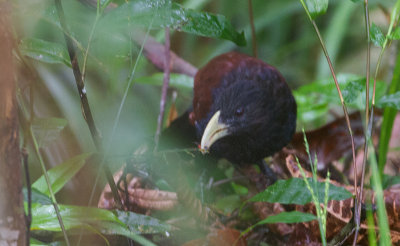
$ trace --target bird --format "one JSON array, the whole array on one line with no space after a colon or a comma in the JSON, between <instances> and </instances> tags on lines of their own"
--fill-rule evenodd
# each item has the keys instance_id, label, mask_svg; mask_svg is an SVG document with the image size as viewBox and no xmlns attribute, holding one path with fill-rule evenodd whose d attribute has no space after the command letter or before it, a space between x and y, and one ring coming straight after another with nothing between
<instances>
[{"instance_id":1,"label":"bird","mask_svg":"<svg viewBox=\"0 0 400 246\"><path fill-rule=\"evenodd\" d=\"M171 123L170 127L163 132L162 139L175 139L176 147L191 146L197 143L202 153L208 153L213 157L226 159L234 164L241 166L246 164L257 163L280 150L290 142L296 130L297 105L290 88L281 74L276 68L256 58L237 52L229 52L220 55L209 61L206 65L199 69L194 78L193 99L192 106L181 116Z\"/></svg>"}]
</instances>

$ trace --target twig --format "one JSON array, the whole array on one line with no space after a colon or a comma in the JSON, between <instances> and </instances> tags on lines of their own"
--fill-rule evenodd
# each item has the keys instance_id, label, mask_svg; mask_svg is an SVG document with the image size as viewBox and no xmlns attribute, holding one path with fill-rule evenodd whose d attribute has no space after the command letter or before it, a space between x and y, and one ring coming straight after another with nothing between
<instances>
[{"instance_id":1,"label":"twig","mask_svg":"<svg viewBox=\"0 0 400 246\"><path fill-rule=\"evenodd\" d=\"M160 105L160 111L158 117L156 134L155 135L155 139L156 149L158 148L157 147L161 131L163 123L167 93L169 84L170 76L170 34L169 27L165 27L165 35L164 62L164 75Z\"/></svg>"},{"instance_id":2,"label":"twig","mask_svg":"<svg viewBox=\"0 0 400 246\"><path fill-rule=\"evenodd\" d=\"M94 121L86 94L86 90L82 79L82 75L79 66L77 56L75 49L74 44L70 37L66 23L63 9L61 4L61 0L55 0L56 7L59 17L61 26L64 31L64 36L67 46L76 83L78 91L81 101L82 109L82 113L86 122L88 126L94 143L98 151L102 152L101 136L95 125ZM114 181L111 172L107 166L103 165L103 170L105 173L106 178L111 188L116 204L118 208L122 208L122 204Z\"/></svg>"},{"instance_id":3,"label":"twig","mask_svg":"<svg viewBox=\"0 0 400 246\"><path fill-rule=\"evenodd\" d=\"M248 0L249 17L250 21L252 37L252 44L253 56L257 58L258 57L257 50L257 45L256 34L254 22L253 9L252 4L252 0Z\"/></svg>"},{"instance_id":4,"label":"twig","mask_svg":"<svg viewBox=\"0 0 400 246\"><path fill-rule=\"evenodd\" d=\"M158 42L153 38L149 36L145 44L144 49L144 54L148 60L154 64L158 68L165 71L165 51L164 46ZM176 55L174 52L170 51L169 53L170 57L170 72L185 74L189 76L194 77L198 69L188 62ZM138 30L135 30L135 35L132 35L132 40L137 44L142 44L145 36L144 33Z\"/></svg>"},{"instance_id":5,"label":"twig","mask_svg":"<svg viewBox=\"0 0 400 246\"><path fill-rule=\"evenodd\" d=\"M357 214L360 215L361 213L361 202L363 198L363 193L365 174L365 169L368 156L368 140L371 136L373 116L373 109L371 109L371 121L369 121L369 90L370 68L370 30L369 32L370 27L368 5L368 0L364 0L364 9L365 21L367 44L367 50L366 73L366 89L365 120L365 124L366 130L364 134L365 138L364 143L364 152L362 164L361 180L360 189L358 192L358 198L359 196L358 205L355 207L358 209ZM356 226L355 234L353 242L353 246L355 246L358 238L360 221L360 216L354 217Z\"/></svg>"}]
</instances>

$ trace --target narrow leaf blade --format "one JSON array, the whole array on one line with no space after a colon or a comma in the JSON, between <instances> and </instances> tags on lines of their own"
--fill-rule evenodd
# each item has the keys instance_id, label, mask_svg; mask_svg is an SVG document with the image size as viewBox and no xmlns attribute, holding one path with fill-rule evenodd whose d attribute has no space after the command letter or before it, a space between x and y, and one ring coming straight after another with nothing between
<instances>
[{"instance_id":1,"label":"narrow leaf blade","mask_svg":"<svg viewBox=\"0 0 400 246\"><path fill-rule=\"evenodd\" d=\"M52 189L54 193L57 193L76 173L86 164L87 160L93 153L85 153L80 155L76 156L57 166L49 170L48 173L50 180ZM43 175L33 183L32 187L45 194L49 196L49 190L47 184Z\"/></svg>"}]
</instances>

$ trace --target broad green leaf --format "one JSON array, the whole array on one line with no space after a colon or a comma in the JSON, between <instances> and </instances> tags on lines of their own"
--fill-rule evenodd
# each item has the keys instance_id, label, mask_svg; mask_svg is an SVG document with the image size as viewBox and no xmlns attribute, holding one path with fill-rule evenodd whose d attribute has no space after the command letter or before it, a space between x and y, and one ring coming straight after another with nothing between
<instances>
[{"instance_id":1,"label":"broad green leaf","mask_svg":"<svg viewBox=\"0 0 400 246\"><path fill-rule=\"evenodd\" d=\"M265 219L260 221L254 225L246 229L242 234L242 235L247 233L253 229L255 227L259 225L267 224L280 223L295 223L306 222L318 219L315 215L307 213L303 213L298 211L293 211L291 212L284 212L274 215L269 216Z\"/></svg>"},{"instance_id":2,"label":"broad green leaf","mask_svg":"<svg viewBox=\"0 0 400 246\"><path fill-rule=\"evenodd\" d=\"M383 45L385 41L385 36L379 27L372 23L370 30L370 36L371 40L374 44L375 45L379 47L383 47Z\"/></svg>"},{"instance_id":3,"label":"broad green leaf","mask_svg":"<svg viewBox=\"0 0 400 246\"><path fill-rule=\"evenodd\" d=\"M177 74L174 73L170 74L170 83L169 85L173 87L185 89L192 89L193 87L193 78L189 76L181 74ZM145 84L156 85L160 85L160 87L163 83L163 73L154 73L153 75L149 76L140 77L135 79L135 82Z\"/></svg>"},{"instance_id":4,"label":"broad green leaf","mask_svg":"<svg viewBox=\"0 0 400 246\"><path fill-rule=\"evenodd\" d=\"M305 0L306 5L309 12L313 20L314 19L317 17L317 16L325 14L327 10L328 6L328 0Z\"/></svg>"},{"instance_id":5,"label":"broad green leaf","mask_svg":"<svg viewBox=\"0 0 400 246\"><path fill-rule=\"evenodd\" d=\"M56 166L48 171L48 173L52 187L53 192L56 193L80 170L86 163L88 158L93 154L91 153L85 153L74 157L61 164ZM49 196L49 191L43 174L40 178L33 183L32 187L45 194Z\"/></svg>"},{"instance_id":6,"label":"broad green leaf","mask_svg":"<svg viewBox=\"0 0 400 246\"><path fill-rule=\"evenodd\" d=\"M78 228L88 229L91 231L98 231L104 234L113 235L122 235L130 238L144 245L155 245L138 234L161 232L165 232L165 229L171 229L168 225L154 218L143 218L149 216L141 215L137 215L138 223L141 223L142 228L137 231L135 226L130 226L125 224L112 212L108 210L96 208L64 205L59 205L60 210L60 214L63 219L64 225L67 230ZM44 205L40 206L33 206L32 213L33 218L31 228L32 230L61 231L53 205ZM124 213L135 214L130 212L121 212ZM129 218L126 222L131 222Z\"/></svg>"},{"instance_id":7,"label":"broad green leaf","mask_svg":"<svg viewBox=\"0 0 400 246\"><path fill-rule=\"evenodd\" d=\"M160 28L169 27L176 30L192 34L208 37L229 40L241 46L245 46L246 42L243 32L239 33L235 31L231 24L224 16L205 12L199 12L189 9L187 9L176 3L173 3L169 0L154 0L152 1L138 0L128 2L109 12L101 21L99 26L103 26L107 28L116 28L130 30L132 25L138 25L147 27L151 24L152 28Z\"/></svg>"},{"instance_id":8,"label":"broad green leaf","mask_svg":"<svg viewBox=\"0 0 400 246\"><path fill-rule=\"evenodd\" d=\"M249 201L256 202L268 202L272 203L293 204L298 204L303 205L308 203L312 201L311 193L307 188L306 184L303 179L297 178L292 178L287 180L279 180L274 184L270 186L264 191L259 193L250 199ZM328 200L344 200L352 197L352 194L344 188L335 186L330 183L329 189ZM317 182L317 189L316 193L320 199L320 201L324 201L322 199L325 195L325 183ZM309 177L309 182L313 185L313 181Z\"/></svg>"},{"instance_id":9,"label":"broad green leaf","mask_svg":"<svg viewBox=\"0 0 400 246\"><path fill-rule=\"evenodd\" d=\"M58 137L60 132L64 129L67 124L68 123L66 119L60 118L35 118L32 124L32 129L35 136L38 142L39 147L43 147L47 146L53 142Z\"/></svg>"},{"instance_id":10,"label":"broad green leaf","mask_svg":"<svg viewBox=\"0 0 400 246\"><path fill-rule=\"evenodd\" d=\"M399 40L400 38L400 27L399 27L395 28L395 29L390 36L390 39L395 40Z\"/></svg>"},{"instance_id":11,"label":"broad green leaf","mask_svg":"<svg viewBox=\"0 0 400 246\"><path fill-rule=\"evenodd\" d=\"M396 92L396 93L384 96L378 100L380 101L377 102L377 106L381 108L390 107L395 109L400 110L400 91Z\"/></svg>"},{"instance_id":12,"label":"broad green leaf","mask_svg":"<svg viewBox=\"0 0 400 246\"><path fill-rule=\"evenodd\" d=\"M361 0L351 0L352 2L357 3L363 1Z\"/></svg>"},{"instance_id":13,"label":"broad green leaf","mask_svg":"<svg viewBox=\"0 0 400 246\"><path fill-rule=\"evenodd\" d=\"M276 215L273 215L269 216L265 219L257 223L256 225L270 224L275 223L295 223L306 222L318 219L315 215L307 213L303 213L298 211L293 211L291 212L283 212Z\"/></svg>"},{"instance_id":14,"label":"broad green leaf","mask_svg":"<svg viewBox=\"0 0 400 246\"><path fill-rule=\"evenodd\" d=\"M52 202L49 196L43 193L32 187L31 190L31 201L32 203L36 203L44 205L48 205L53 203ZM28 203L28 199L27 188L24 187L23 189L24 201Z\"/></svg>"},{"instance_id":15,"label":"broad green leaf","mask_svg":"<svg viewBox=\"0 0 400 246\"><path fill-rule=\"evenodd\" d=\"M163 233L172 229L170 225L152 217L140 214L132 213L134 212L120 211L118 210L116 211L118 219L128 226L129 230L133 232L139 234L140 234Z\"/></svg>"},{"instance_id":16,"label":"broad green leaf","mask_svg":"<svg viewBox=\"0 0 400 246\"><path fill-rule=\"evenodd\" d=\"M71 65L68 53L66 49L63 45L57 43L49 42L44 40L33 38L27 38L22 40L19 46L20 51L24 55L43 62L48 63L59 63L67 65L69 68Z\"/></svg>"}]
</instances>

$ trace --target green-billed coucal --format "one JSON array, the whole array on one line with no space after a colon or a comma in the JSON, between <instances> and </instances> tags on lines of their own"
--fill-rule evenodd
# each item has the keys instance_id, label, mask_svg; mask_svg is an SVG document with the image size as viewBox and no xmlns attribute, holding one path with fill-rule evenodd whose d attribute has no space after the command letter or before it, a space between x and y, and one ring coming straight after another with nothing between
<instances>
[{"instance_id":1,"label":"green-billed coucal","mask_svg":"<svg viewBox=\"0 0 400 246\"><path fill-rule=\"evenodd\" d=\"M216 57L197 72L194 81L194 95L192 107L183 115L173 122L170 127L163 134L169 138L178 138L186 140L185 146L201 143L202 152L209 152L215 157L227 159L235 164L254 163L278 151L290 142L296 127L296 103L290 89L281 74L273 67L258 59L236 52L229 52ZM179 132L178 136L171 135ZM182 145L182 141L178 145Z\"/></svg>"}]
</instances>

